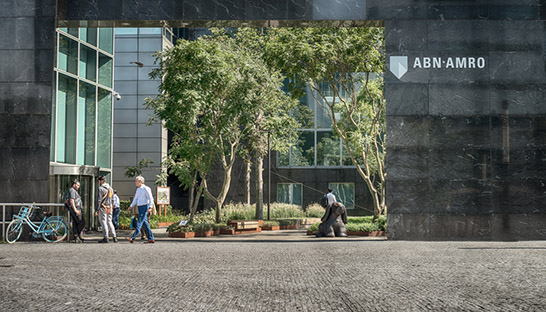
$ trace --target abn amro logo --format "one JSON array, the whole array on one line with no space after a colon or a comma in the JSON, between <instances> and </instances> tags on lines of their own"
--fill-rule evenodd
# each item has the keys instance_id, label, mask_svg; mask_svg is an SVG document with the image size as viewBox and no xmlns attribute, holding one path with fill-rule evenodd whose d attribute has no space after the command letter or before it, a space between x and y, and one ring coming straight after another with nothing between
<instances>
[{"instance_id":1,"label":"abn amro logo","mask_svg":"<svg viewBox=\"0 0 546 312\"><path fill-rule=\"evenodd\" d=\"M408 68L408 57L406 56L390 56L390 61L389 65L390 67L390 71L399 79L407 72Z\"/></svg>"}]
</instances>

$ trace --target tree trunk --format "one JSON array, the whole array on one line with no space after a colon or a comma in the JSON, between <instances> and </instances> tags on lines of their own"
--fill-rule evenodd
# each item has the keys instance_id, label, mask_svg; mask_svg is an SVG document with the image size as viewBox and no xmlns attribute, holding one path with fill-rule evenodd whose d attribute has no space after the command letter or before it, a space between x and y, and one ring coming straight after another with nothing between
<instances>
[{"instance_id":1,"label":"tree trunk","mask_svg":"<svg viewBox=\"0 0 546 312\"><path fill-rule=\"evenodd\" d=\"M263 155L258 151L256 151L256 207L256 220L263 220L263 159Z\"/></svg>"},{"instance_id":2,"label":"tree trunk","mask_svg":"<svg viewBox=\"0 0 546 312\"><path fill-rule=\"evenodd\" d=\"M193 222L193 219L198 207L199 201L203 192L204 186L204 181L202 180L197 190L197 193L194 198L192 202L192 206L190 206L190 218L189 223ZM193 185L192 188L194 188Z\"/></svg>"},{"instance_id":3,"label":"tree trunk","mask_svg":"<svg viewBox=\"0 0 546 312\"><path fill-rule=\"evenodd\" d=\"M246 167L245 178L245 195L246 203L247 205L251 205L251 180L252 164L249 160L245 160Z\"/></svg>"}]
</instances>

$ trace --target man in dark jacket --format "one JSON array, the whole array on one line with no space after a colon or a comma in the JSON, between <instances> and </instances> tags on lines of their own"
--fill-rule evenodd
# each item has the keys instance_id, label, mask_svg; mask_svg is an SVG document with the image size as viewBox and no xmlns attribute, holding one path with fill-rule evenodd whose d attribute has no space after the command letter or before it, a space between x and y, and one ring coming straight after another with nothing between
<instances>
[{"instance_id":1,"label":"man in dark jacket","mask_svg":"<svg viewBox=\"0 0 546 312\"><path fill-rule=\"evenodd\" d=\"M65 205L69 210L73 227L72 232L74 243L78 240L83 243L84 241L82 236L85 226L85 222L84 215L82 211L82 202L81 197L78 191L80 187L80 183L76 180L74 180L71 187L67 193Z\"/></svg>"}]
</instances>

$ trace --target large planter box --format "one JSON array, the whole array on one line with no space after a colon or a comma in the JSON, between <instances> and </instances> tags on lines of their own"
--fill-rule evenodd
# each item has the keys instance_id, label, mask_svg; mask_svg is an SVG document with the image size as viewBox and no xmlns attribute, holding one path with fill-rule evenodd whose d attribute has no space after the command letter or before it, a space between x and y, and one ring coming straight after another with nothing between
<instances>
[{"instance_id":1,"label":"large planter box","mask_svg":"<svg viewBox=\"0 0 546 312\"><path fill-rule=\"evenodd\" d=\"M262 230L272 231L279 230L280 228L280 226L262 226L262 228L261 226Z\"/></svg>"},{"instance_id":2,"label":"large planter box","mask_svg":"<svg viewBox=\"0 0 546 312\"><path fill-rule=\"evenodd\" d=\"M210 237L214 235L214 231L205 231L203 232L197 232L195 233L195 237Z\"/></svg>"},{"instance_id":3,"label":"large planter box","mask_svg":"<svg viewBox=\"0 0 546 312\"><path fill-rule=\"evenodd\" d=\"M347 235L354 236L369 236L370 232L356 231L347 231Z\"/></svg>"},{"instance_id":4,"label":"large planter box","mask_svg":"<svg viewBox=\"0 0 546 312\"><path fill-rule=\"evenodd\" d=\"M384 231L373 231L369 233L369 236L377 237L386 236L386 232Z\"/></svg>"},{"instance_id":5,"label":"large planter box","mask_svg":"<svg viewBox=\"0 0 546 312\"><path fill-rule=\"evenodd\" d=\"M293 224L289 225L280 225L280 229L282 230L293 229L298 229L298 225L296 224Z\"/></svg>"},{"instance_id":6,"label":"large planter box","mask_svg":"<svg viewBox=\"0 0 546 312\"><path fill-rule=\"evenodd\" d=\"M174 233L168 233L169 238L170 237L177 238L190 238L195 237L195 232L178 232Z\"/></svg>"},{"instance_id":7,"label":"large planter box","mask_svg":"<svg viewBox=\"0 0 546 312\"><path fill-rule=\"evenodd\" d=\"M233 235L235 234L235 230L233 229L220 229L219 232L220 235Z\"/></svg>"}]
</instances>

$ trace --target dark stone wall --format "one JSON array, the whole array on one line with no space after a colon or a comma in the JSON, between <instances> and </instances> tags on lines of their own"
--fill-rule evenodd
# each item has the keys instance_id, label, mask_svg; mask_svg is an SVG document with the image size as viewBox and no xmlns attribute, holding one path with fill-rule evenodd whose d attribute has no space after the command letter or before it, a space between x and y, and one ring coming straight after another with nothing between
<instances>
[{"instance_id":1,"label":"dark stone wall","mask_svg":"<svg viewBox=\"0 0 546 312\"><path fill-rule=\"evenodd\" d=\"M460 1L452 5L435 5L407 0L407 8L415 14L386 22L387 65L390 56L408 56L409 71L398 80L391 72L386 73L385 95L387 100L387 144L389 148L387 160L388 181L387 185L389 213L388 217L389 239L442 240L464 239L495 240L546 239L546 115L545 26L541 1L507 1L493 5L485 1ZM487 60L485 69L411 69L413 59L424 56L445 58L468 56L483 57ZM369 17L390 19L394 11L386 9L384 1L368 12ZM403 8L402 1L392 1L394 7Z\"/></svg>"},{"instance_id":2,"label":"dark stone wall","mask_svg":"<svg viewBox=\"0 0 546 312\"><path fill-rule=\"evenodd\" d=\"M0 202L48 202L51 110L54 47L55 41L55 28L56 0L32 1L1 0L0 5L0 69Z\"/></svg>"},{"instance_id":3,"label":"dark stone wall","mask_svg":"<svg viewBox=\"0 0 546 312\"><path fill-rule=\"evenodd\" d=\"M389 237L393 239L429 240L440 239L544 239L546 235L545 187L546 155L546 114L545 29L546 6L543 0L496 1L490 0L433 1L429 0L298 0L280 1L258 0L194 1L160 0L82 1L59 0L57 14L60 26L153 26L168 25L184 27L200 21L205 26L222 25L222 20L234 21L236 25L367 25L367 21L385 21L387 61L390 56L408 56L410 63L417 57L485 57L487 66L482 70L411 69L399 80L387 70L385 77L385 96L388 102L387 112ZM0 145L0 201L47 201L51 96L55 15L55 0L1 0L0 23Z\"/></svg>"}]
</instances>

